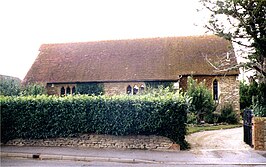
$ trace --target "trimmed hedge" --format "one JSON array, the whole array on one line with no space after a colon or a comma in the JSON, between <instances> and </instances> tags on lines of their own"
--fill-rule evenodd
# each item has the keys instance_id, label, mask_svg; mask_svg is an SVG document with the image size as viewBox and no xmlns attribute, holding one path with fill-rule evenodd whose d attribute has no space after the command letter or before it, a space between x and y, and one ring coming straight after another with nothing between
<instances>
[{"instance_id":1,"label":"trimmed hedge","mask_svg":"<svg viewBox=\"0 0 266 167\"><path fill-rule=\"evenodd\" d=\"M35 97L30 96L24 97L0 97L1 109L1 142L6 142L9 140L17 138L27 138L32 139L74 136L83 133L91 133L117 135L159 135L168 137L180 145L183 150L188 146L185 140L186 130L187 112L188 106L186 98L173 96L158 97L144 96L114 96L110 97L104 96L88 96L82 95L78 96L56 97L43 95Z\"/></svg>"}]
</instances>

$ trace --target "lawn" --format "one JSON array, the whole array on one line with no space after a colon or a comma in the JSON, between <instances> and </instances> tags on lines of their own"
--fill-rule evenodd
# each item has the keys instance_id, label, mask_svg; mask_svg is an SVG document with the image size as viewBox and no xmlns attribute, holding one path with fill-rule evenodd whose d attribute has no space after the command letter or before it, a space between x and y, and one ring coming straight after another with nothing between
<instances>
[{"instance_id":1,"label":"lawn","mask_svg":"<svg viewBox=\"0 0 266 167\"><path fill-rule=\"evenodd\" d=\"M203 124L205 125L189 125L188 128L188 134L199 132L204 131L218 130L223 129L229 129L233 128L242 127L242 124L230 125L232 124L224 125L207 125Z\"/></svg>"}]
</instances>

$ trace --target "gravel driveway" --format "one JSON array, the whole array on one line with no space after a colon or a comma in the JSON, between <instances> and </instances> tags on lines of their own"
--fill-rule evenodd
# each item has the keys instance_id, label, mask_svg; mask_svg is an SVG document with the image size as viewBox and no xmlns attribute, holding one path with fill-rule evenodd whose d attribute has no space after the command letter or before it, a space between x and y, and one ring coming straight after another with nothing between
<instances>
[{"instance_id":1,"label":"gravel driveway","mask_svg":"<svg viewBox=\"0 0 266 167\"><path fill-rule=\"evenodd\" d=\"M190 143L191 147L191 151L196 150L212 149L223 150L249 150L252 148L251 147L243 142L243 128L241 127L242 128L226 129L224 130L206 131L191 134L187 136L186 135L186 140Z\"/></svg>"}]
</instances>

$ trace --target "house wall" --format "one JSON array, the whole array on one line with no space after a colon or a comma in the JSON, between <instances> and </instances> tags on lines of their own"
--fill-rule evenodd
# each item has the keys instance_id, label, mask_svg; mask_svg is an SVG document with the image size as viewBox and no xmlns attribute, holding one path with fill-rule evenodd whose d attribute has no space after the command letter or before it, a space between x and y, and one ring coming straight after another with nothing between
<instances>
[{"instance_id":1,"label":"house wall","mask_svg":"<svg viewBox=\"0 0 266 167\"><path fill-rule=\"evenodd\" d=\"M145 88L145 83L143 82L116 82L114 83L104 83L104 88L105 94L110 95L127 94L127 87L130 85L132 88L133 90L133 88L136 84L139 88L140 90L141 85L144 85Z\"/></svg>"},{"instance_id":2,"label":"house wall","mask_svg":"<svg viewBox=\"0 0 266 167\"><path fill-rule=\"evenodd\" d=\"M111 83L104 83L104 93L107 95L111 95L126 94L127 92L127 87L130 85L132 87L132 91L133 91L133 87L136 85L139 87L140 90L141 85L144 85L145 87L145 83L143 82L115 82ZM50 83L46 85L48 95L60 95L61 88L64 87L66 89L68 87L70 87L71 91L74 86L77 87L77 85L75 84L50 84Z\"/></svg>"},{"instance_id":3,"label":"house wall","mask_svg":"<svg viewBox=\"0 0 266 167\"><path fill-rule=\"evenodd\" d=\"M228 104L232 104L235 111L239 112L240 111L239 94L239 82L236 77L238 76L193 76L193 78L197 80L199 82L204 82L211 92L213 92L213 81L216 79L218 82L218 92L219 100L217 101L219 104L217 108L218 112L224 105ZM146 87L145 82L106 82L108 83L104 83L104 90L106 95L128 94L127 93L127 88L129 85L132 87L132 91L133 93L133 88L136 84L140 90L141 85L145 85L143 86ZM65 87L63 88L71 87L71 91L74 86L76 87L76 84L47 84L47 91L49 95L60 95L60 91L63 86ZM180 81L180 87L183 91L187 89L187 76L183 76Z\"/></svg>"},{"instance_id":4,"label":"house wall","mask_svg":"<svg viewBox=\"0 0 266 167\"><path fill-rule=\"evenodd\" d=\"M193 76L193 80L197 80L198 84L200 82L205 82L205 84L207 87L212 93L213 95L213 81L216 79L218 82L218 94L219 98L217 102L219 103L218 107L217 108L218 112L224 105L231 104L232 104L233 107L235 111L239 112L240 110L240 105L239 101L240 97L239 92L239 81L237 80L237 76ZM188 78L187 76L183 76L180 81L180 86L182 90L186 90L187 88L187 84Z\"/></svg>"},{"instance_id":5,"label":"house wall","mask_svg":"<svg viewBox=\"0 0 266 167\"><path fill-rule=\"evenodd\" d=\"M67 84L52 84L48 83L46 86L48 96L49 95L60 95L61 89L63 87L64 87L66 91L67 86L68 87L70 88L72 94L72 88L75 87L76 89L76 84L69 84L71 83Z\"/></svg>"}]
</instances>

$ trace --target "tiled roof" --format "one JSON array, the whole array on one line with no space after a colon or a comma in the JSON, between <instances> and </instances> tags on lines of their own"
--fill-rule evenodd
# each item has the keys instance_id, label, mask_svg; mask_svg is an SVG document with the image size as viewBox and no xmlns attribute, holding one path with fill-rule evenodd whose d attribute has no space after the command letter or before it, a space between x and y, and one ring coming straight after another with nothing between
<instances>
[{"instance_id":1,"label":"tiled roof","mask_svg":"<svg viewBox=\"0 0 266 167\"><path fill-rule=\"evenodd\" d=\"M24 82L77 82L127 81L164 80L176 80L178 75L224 75L224 73L231 75L236 75L240 72L237 70L233 70L225 72L218 72L213 66L220 66L221 59L225 59L229 55L230 59L226 64L222 64L223 68L236 64L235 55L231 43L221 38L214 36L197 36L195 37L176 37L154 38L141 39L119 40L74 43L52 44L45 44L40 47L40 52L34 63L24 79Z\"/></svg>"}]
</instances>

